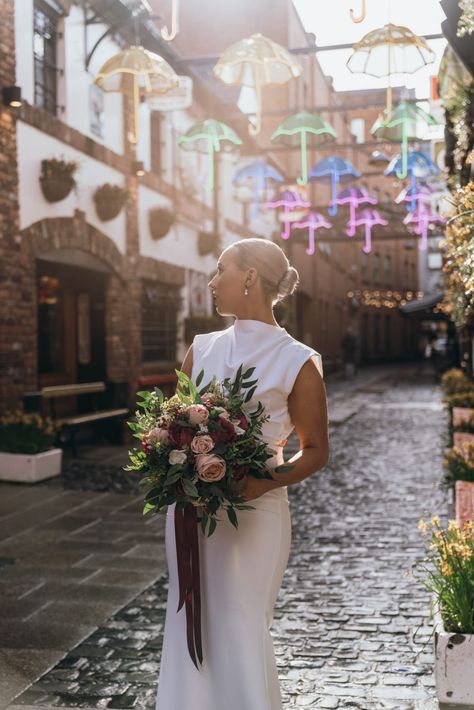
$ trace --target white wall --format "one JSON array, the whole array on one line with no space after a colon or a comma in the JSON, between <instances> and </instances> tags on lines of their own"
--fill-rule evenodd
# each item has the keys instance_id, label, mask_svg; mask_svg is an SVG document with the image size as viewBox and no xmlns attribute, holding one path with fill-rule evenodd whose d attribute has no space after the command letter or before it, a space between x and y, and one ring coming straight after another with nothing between
<instances>
[{"instance_id":1,"label":"white wall","mask_svg":"<svg viewBox=\"0 0 474 710\"><path fill-rule=\"evenodd\" d=\"M123 154L123 122L122 97L118 94L104 94L104 127L102 139L90 129L90 89L95 75L103 64L121 49L109 38L104 39L94 54L88 72L85 70L84 17L82 9L75 4L67 17L59 21L58 27L63 33L63 40L58 39L58 66L64 69L64 76L58 78L58 104L63 107L58 109L58 118L79 131L118 153ZM24 99L30 104L34 104L33 8L33 0L15 0L16 83L21 86ZM92 25L88 26L88 49L92 48L97 38L108 28L104 25Z\"/></svg>"},{"instance_id":2,"label":"white wall","mask_svg":"<svg viewBox=\"0 0 474 710\"><path fill-rule=\"evenodd\" d=\"M124 182L121 173L75 150L68 145L18 120L17 127L19 186L20 229L22 229L44 218L73 216L75 210L79 209L85 212L87 222L106 234L116 245L121 252L125 253L126 222L124 209L114 220L103 222L97 217L92 196L95 189L106 182L123 186ZM42 194L39 178L42 159L54 158L73 160L80 164L75 176L77 187L66 199L55 203L48 203Z\"/></svg>"}]
</instances>

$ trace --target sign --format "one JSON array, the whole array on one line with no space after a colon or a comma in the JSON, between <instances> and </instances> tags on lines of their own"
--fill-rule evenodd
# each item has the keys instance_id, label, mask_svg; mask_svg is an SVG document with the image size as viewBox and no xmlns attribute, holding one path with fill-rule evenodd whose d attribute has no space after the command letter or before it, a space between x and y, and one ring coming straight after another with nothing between
<instances>
[{"instance_id":1,"label":"sign","mask_svg":"<svg viewBox=\"0 0 474 710\"><path fill-rule=\"evenodd\" d=\"M147 98L147 102L151 110L158 111L166 111L183 110L188 108L192 105L193 99L193 83L191 78L187 76L178 76L179 82L178 86L163 94Z\"/></svg>"}]
</instances>

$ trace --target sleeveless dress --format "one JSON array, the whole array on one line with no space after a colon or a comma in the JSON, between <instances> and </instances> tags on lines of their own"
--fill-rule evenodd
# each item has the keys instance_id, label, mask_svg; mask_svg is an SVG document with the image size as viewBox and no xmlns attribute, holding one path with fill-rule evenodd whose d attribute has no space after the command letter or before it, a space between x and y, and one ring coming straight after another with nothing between
<instances>
[{"instance_id":1,"label":"sleeveless dress","mask_svg":"<svg viewBox=\"0 0 474 710\"><path fill-rule=\"evenodd\" d=\"M215 531L209 539L198 529L201 581L203 663L199 670L194 666L187 649L184 608L177 614L179 595L174 526L174 504L168 507L165 534L169 584L160 672L155 710L283 710L272 638L270 632L274 606L288 561L291 539L291 525L287 491L285 486L272 490L249 502L256 509L238 512L238 530L233 527L225 514L220 517ZM201 369L205 371L201 386L208 383L214 374L218 379L234 376L241 362L245 368L256 367L252 379L258 378L257 390L245 407L252 412L260 399L271 419L264 424L262 437L277 453L267 464L275 466L283 462L283 447L293 428L288 411L287 400L300 369L311 358L322 376L321 356L314 350L290 336L285 329L255 320L239 320L225 330L196 336L193 342L193 360L192 379L194 383Z\"/></svg>"}]
</instances>

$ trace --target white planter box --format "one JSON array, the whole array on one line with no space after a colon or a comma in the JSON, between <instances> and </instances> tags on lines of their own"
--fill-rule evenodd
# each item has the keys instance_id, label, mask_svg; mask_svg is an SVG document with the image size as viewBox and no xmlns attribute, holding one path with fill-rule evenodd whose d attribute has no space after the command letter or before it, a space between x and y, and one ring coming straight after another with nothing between
<instances>
[{"instance_id":1,"label":"white planter box","mask_svg":"<svg viewBox=\"0 0 474 710\"><path fill-rule=\"evenodd\" d=\"M437 697L440 703L451 703L457 706L474 708L474 677L473 672L474 664L474 634L468 634L450 633L445 631L439 609L435 605L434 618L435 629L434 638L435 674Z\"/></svg>"},{"instance_id":2,"label":"white planter box","mask_svg":"<svg viewBox=\"0 0 474 710\"><path fill-rule=\"evenodd\" d=\"M18 482L32 483L59 475L61 473L62 453L62 449L54 449L34 455L6 453L0 451L0 480Z\"/></svg>"}]
</instances>

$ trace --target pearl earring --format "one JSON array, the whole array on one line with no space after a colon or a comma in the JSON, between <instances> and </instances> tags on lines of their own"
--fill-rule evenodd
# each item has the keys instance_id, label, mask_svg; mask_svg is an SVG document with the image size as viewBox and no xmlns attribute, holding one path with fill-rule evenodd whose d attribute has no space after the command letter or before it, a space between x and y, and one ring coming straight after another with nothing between
<instances>
[{"instance_id":1,"label":"pearl earring","mask_svg":"<svg viewBox=\"0 0 474 710\"><path fill-rule=\"evenodd\" d=\"M246 286L244 293L245 296L248 296L249 294L248 288Z\"/></svg>"}]
</instances>

